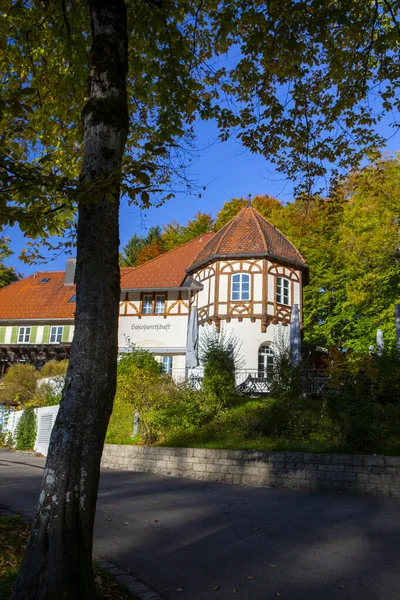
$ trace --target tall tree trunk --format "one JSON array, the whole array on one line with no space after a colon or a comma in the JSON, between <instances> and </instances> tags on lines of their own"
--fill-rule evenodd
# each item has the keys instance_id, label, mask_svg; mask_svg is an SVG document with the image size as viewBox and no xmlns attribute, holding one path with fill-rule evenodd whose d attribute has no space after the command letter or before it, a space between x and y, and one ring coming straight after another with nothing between
<instances>
[{"instance_id":1,"label":"tall tree trunk","mask_svg":"<svg viewBox=\"0 0 400 600\"><path fill-rule=\"evenodd\" d=\"M77 252L75 332L60 410L52 433L37 512L13 595L13 599L48 600L66 600L95 597L92 569L92 540L102 449L114 398L116 382L118 315L120 288L118 257L119 236L118 227L120 174L129 121L126 91L127 63L127 32L125 0L91 0L90 9L93 40L89 80L89 99L83 112L84 126L84 156L80 186Z\"/></svg>"}]
</instances>

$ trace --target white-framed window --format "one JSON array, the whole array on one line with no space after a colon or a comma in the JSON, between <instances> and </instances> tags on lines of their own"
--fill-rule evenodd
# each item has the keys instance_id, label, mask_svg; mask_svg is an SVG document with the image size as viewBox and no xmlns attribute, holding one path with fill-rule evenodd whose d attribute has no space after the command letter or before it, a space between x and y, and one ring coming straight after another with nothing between
<instances>
[{"instance_id":1,"label":"white-framed window","mask_svg":"<svg viewBox=\"0 0 400 600\"><path fill-rule=\"evenodd\" d=\"M164 314L165 312L165 295L156 295L155 306L155 313L158 314Z\"/></svg>"},{"instance_id":2,"label":"white-framed window","mask_svg":"<svg viewBox=\"0 0 400 600\"><path fill-rule=\"evenodd\" d=\"M51 326L50 331L49 342L53 344L57 343L61 343L62 339L63 331L63 326Z\"/></svg>"},{"instance_id":3,"label":"white-framed window","mask_svg":"<svg viewBox=\"0 0 400 600\"><path fill-rule=\"evenodd\" d=\"M21 327L19 328L18 337L18 343L29 343L30 339L31 331L31 327Z\"/></svg>"},{"instance_id":4,"label":"white-framed window","mask_svg":"<svg viewBox=\"0 0 400 600\"><path fill-rule=\"evenodd\" d=\"M290 281L283 277L277 277L276 295L276 299L277 303L285 305L290 305Z\"/></svg>"},{"instance_id":5,"label":"white-framed window","mask_svg":"<svg viewBox=\"0 0 400 600\"><path fill-rule=\"evenodd\" d=\"M144 295L143 298L143 303L142 310L143 314L152 314L153 310L153 296L151 295Z\"/></svg>"},{"instance_id":6,"label":"white-framed window","mask_svg":"<svg viewBox=\"0 0 400 600\"><path fill-rule=\"evenodd\" d=\"M172 375L173 357L171 356L163 356L161 362L161 367L162 373L169 374L167 375Z\"/></svg>"},{"instance_id":7,"label":"white-framed window","mask_svg":"<svg viewBox=\"0 0 400 600\"><path fill-rule=\"evenodd\" d=\"M261 345L258 352L258 375L260 378L264 378L268 379L272 377L273 373L274 363L274 358L273 351L271 345L266 343Z\"/></svg>"},{"instance_id":8,"label":"white-framed window","mask_svg":"<svg viewBox=\"0 0 400 600\"><path fill-rule=\"evenodd\" d=\"M233 301L250 300L250 275L243 273L239 273L232 276L231 283L231 300Z\"/></svg>"}]
</instances>

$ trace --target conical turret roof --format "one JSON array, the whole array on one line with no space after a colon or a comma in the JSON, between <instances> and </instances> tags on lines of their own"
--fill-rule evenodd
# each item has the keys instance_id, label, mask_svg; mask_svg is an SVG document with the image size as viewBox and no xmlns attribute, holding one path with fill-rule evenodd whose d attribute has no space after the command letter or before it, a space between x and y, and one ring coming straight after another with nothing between
<instances>
[{"instance_id":1,"label":"conical turret roof","mask_svg":"<svg viewBox=\"0 0 400 600\"><path fill-rule=\"evenodd\" d=\"M242 210L210 239L200 251L187 271L190 273L207 264L219 259L248 258L269 257L274 261L295 266L303 270L308 270L303 257L293 244L271 223L266 219L255 209L251 206L246 206Z\"/></svg>"}]
</instances>

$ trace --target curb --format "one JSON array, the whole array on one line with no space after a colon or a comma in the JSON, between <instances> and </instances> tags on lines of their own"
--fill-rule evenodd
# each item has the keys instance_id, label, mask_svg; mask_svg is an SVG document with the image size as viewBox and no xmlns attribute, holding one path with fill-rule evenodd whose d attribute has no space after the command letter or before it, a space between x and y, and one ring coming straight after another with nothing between
<instances>
[{"instance_id":1,"label":"curb","mask_svg":"<svg viewBox=\"0 0 400 600\"><path fill-rule=\"evenodd\" d=\"M93 559L97 564L101 568L110 574L121 586L125 588L128 593L133 595L138 600L164 600L163 597L153 590L148 586L133 576L127 571L100 557L93 555ZM0 516L18 516L26 523L31 523L31 519L11 510L0 507Z\"/></svg>"},{"instance_id":2,"label":"curb","mask_svg":"<svg viewBox=\"0 0 400 600\"><path fill-rule=\"evenodd\" d=\"M94 556L94 559L98 566L106 571L122 586L131 594L132 594L139 600L165 600L159 594L123 569L104 559Z\"/></svg>"}]
</instances>

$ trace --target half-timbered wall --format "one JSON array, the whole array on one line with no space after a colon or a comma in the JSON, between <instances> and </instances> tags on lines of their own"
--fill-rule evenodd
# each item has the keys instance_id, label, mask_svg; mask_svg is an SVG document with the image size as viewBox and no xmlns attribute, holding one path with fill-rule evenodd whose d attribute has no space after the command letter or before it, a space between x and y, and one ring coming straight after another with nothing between
<instances>
[{"instance_id":1,"label":"half-timbered wall","mask_svg":"<svg viewBox=\"0 0 400 600\"><path fill-rule=\"evenodd\" d=\"M202 269L193 277L203 285L203 289L197 293L195 302L198 308L200 324L215 322L218 328L221 320L229 323L233 320L241 321L248 320L253 323L257 321L264 334L269 324L289 325L292 306L296 303L302 313L301 272L295 269L273 263L265 259L253 260L227 261L219 261ZM232 295L232 277L240 272L249 275L250 289L250 296L248 300L233 300ZM289 299L287 304L277 302L277 277L288 279Z\"/></svg>"},{"instance_id":2,"label":"half-timbered wall","mask_svg":"<svg viewBox=\"0 0 400 600\"><path fill-rule=\"evenodd\" d=\"M163 291L137 291L122 293L120 301L120 317L137 317L140 319L143 317L147 318L151 315L143 312L143 304L145 297L152 297L153 309L151 314L156 314L156 303L157 297L163 297L165 303L164 307L164 311L160 316L165 319L171 316L179 316L188 314L188 297L187 292L177 291Z\"/></svg>"}]
</instances>

